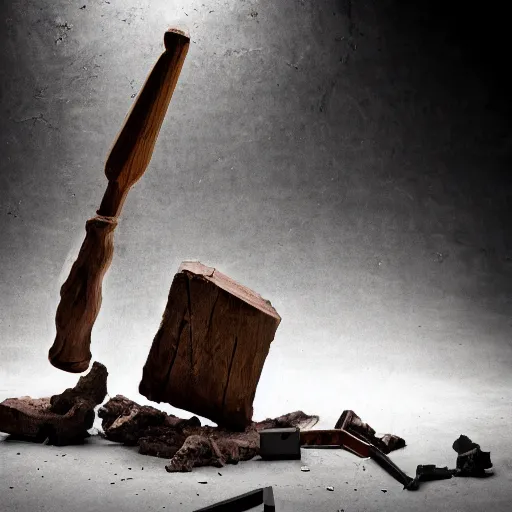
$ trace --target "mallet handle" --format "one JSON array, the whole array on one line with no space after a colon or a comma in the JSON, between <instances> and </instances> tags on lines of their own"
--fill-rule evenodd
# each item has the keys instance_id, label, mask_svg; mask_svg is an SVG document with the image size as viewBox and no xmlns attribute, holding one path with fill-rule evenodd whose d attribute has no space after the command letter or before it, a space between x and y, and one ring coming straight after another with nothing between
<instances>
[{"instance_id":1,"label":"mallet handle","mask_svg":"<svg viewBox=\"0 0 512 512\"><path fill-rule=\"evenodd\" d=\"M164 38L165 50L149 75L131 110L126 117L124 124L111 150L105 166L105 173L109 181L108 186L97 214L103 216L119 217L124 201L130 189L143 175L151 159L154 147L169 104L177 83L189 46L190 39L188 35L182 31L173 29L167 31Z\"/></svg>"},{"instance_id":2,"label":"mallet handle","mask_svg":"<svg viewBox=\"0 0 512 512\"><path fill-rule=\"evenodd\" d=\"M49 360L53 366L71 373L81 373L88 369L92 357L90 352L91 332L101 306L103 278L111 263L113 254L113 237L118 217L131 186L142 177L150 161L154 146L183 65L189 47L190 37L182 31L170 28L164 35L165 50L153 68L125 121L106 162L105 173L109 182L96 217L86 222L86 236L69 275L60 292L61 299L56 314L56 337L49 353Z\"/></svg>"}]
</instances>

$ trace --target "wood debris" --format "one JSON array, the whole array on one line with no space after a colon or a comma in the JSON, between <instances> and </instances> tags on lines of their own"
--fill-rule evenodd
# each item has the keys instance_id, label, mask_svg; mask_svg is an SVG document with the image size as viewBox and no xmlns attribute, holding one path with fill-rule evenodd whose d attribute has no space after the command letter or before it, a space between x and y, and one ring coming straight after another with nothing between
<instances>
[{"instance_id":1,"label":"wood debris","mask_svg":"<svg viewBox=\"0 0 512 512\"><path fill-rule=\"evenodd\" d=\"M94 408L103 402L107 393L107 368L96 361L87 375L81 377L75 387L66 389L63 393L45 398L33 398L28 396L6 399L0 405L0 431L10 434L12 437L61 446L80 443L89 436L88 430L93 426L95 415Z\"/></svg>"},{"instance_id":2,"label":"wood debris","mask_svg":"<svg viewBox=\"0 0 512 512\"><path fill-rule=\"evenodd\" d=\"M259 431L264 429L293 427L306 428L314 425L319 420L318 416L310 416L298 411L275 418L252 423L243 431L231 431L223 427L201 426L199 419L194 416L187 420L178 418L148 406L142 406L118 394L99 409L98 415L102 420L103 434L106 439L130 445L139 445L139 453L170 459L166 467L167 472L190 472L194 467L207 466L222 467L227 464L236 464L240 461L250 460L259 454Z\"/></svg>"}]
</instances>

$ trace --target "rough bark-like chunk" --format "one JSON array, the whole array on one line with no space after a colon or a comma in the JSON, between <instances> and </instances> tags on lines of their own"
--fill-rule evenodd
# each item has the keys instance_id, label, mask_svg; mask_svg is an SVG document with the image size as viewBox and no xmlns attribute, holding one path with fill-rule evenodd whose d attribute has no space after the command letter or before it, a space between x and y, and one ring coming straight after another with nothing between
<instances>
[{"instance_id":1,"label":"rough bark-like chunk","mask_svg":"<svg viewBox=\"0 0 512 512\"><path fill-rule=\"evenodd\" d=\"M28 396L6 399L0 405L0 431L10 434L14 437L41 442L46 441L50 444L61 445L81 443L85 438L89 437L88 430L92 428L95 416L94 408L104 400L107 393L107 387L106 383L108 374L106 367L96 361L88 374L80 378L76 386L65 390L62 394L44 398L32 398Z\"/></svg>"}]
</instances>

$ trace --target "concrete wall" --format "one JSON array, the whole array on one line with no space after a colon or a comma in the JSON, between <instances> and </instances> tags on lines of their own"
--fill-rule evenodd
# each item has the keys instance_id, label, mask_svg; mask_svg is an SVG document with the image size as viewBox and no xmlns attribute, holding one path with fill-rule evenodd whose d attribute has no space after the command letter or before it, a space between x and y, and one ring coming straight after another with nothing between
<instances>
[{"instance_id":1,"label":"concrete wall","mask_svg":"<svg viewBox=\"0 0 512 512\"><path fill-rule=\"evenodd\" d=\"M432 9L408 7L397 2L280 0L199 2L195 0L17 1L2 4L0 130L0 286L0 398L30 394L37 396L52 394L74 384L77 377L58 371L46 361L55 333L54 320L60 289L83 239L85 221L95 214L106 184L102 165L138 89L163 48L163 34L168 25L188 26L193 41L148 172L129 194L115 237L115 257L104 284L104 302L93 332L93 357L110 368L109 392L145 402L136 391L146 357L161 318L172 277L182 259L195 258L235 278L270 299L283 318L264 370L254 405L258 419L298 409L320 414L329 427L344 408L352 408L372 422L408 434L429 414L469 420L458 405L510 390L512 240L509 227L511 204L509 169L511 140L501 88L486 80L489 74L442 23L435 23Z\"/></svg>"}]
</instances>

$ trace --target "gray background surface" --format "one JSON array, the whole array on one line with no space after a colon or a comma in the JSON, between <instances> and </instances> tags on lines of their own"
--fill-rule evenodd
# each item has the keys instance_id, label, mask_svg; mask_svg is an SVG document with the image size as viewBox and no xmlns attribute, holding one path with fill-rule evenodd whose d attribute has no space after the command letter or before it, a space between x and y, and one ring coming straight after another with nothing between
<instances>
[{"instance_id":1,"label":"gray background surface","mask_svg":"<svg viewBox=\"0 0 512 512\"><path fill-rule=\"evenodd\" d=\"M257 420L299 409L322 416L322 426L332 427L343 409L351 408L377 428L404 436L420 464L441 436L444 443L437 463L452 466L451 442L463 432L473 437L511 469L512 463L506 442L511 414L511 317L512 263L509 106L505 76L499 74L501 16L474 11L468 24L454 4L382 2L283 0L240 1L88 0L80 1L2 1L0 108L0 399L20 395L48 396L75 384L77 378L53 368L46 359L55 334L54 320L60 289L83 241L85 221L96 213L107 181L102 166L137 92L163 48L163 33L169 25L189 28L193 41L148 171L130 192L115 234L115 257L104 282L102 308L93 331L92 356L109 368L109 392L147 403L137 390L143 366L164 309L171 280L182 260L192 258L214 267L269 298L283 319L265 366L254 403ZM484 29L490 20L496 35ZM187 414L165 405L167 412Z\"/></svg>"}]
</instances>

